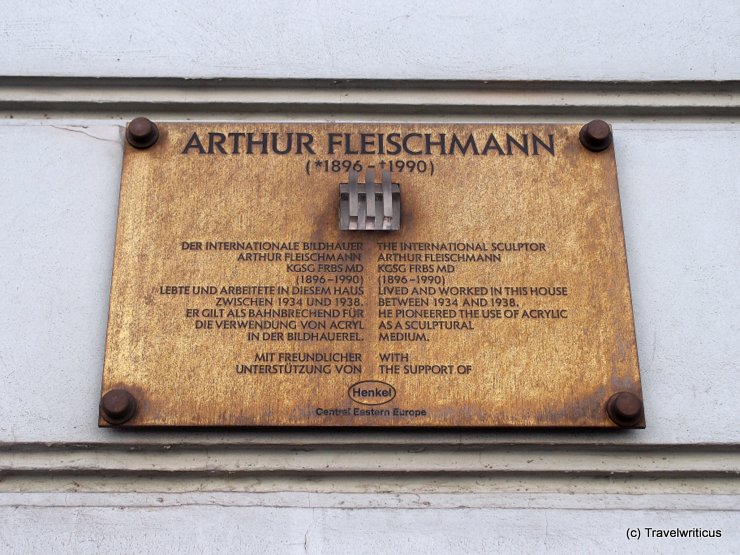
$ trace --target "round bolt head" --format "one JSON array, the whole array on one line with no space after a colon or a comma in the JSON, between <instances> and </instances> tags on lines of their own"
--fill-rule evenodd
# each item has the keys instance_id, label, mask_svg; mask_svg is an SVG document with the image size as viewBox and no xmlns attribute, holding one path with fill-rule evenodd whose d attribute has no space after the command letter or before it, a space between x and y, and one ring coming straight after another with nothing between
<instances>
[{"instance_id":1,"label":"round bolt head","mask_svg":"<svg viewBox=\"0 0 740 555\"><path fill-rule=\"evenodd\" d=\"M602 151L608 148L612 142L612 134L611 129L605 121L601 120L593 120L582 127L579 136L581 144L589 150L596 152Z\"/></svg>"},{"instance_id":2,"label":"round bolt head","mask_svg":"<svg viewBox=\"0 0 740 555\"><path fill-rule=\"evenodd\" d=\"M111 424L115 425L124 423L132 418L136 410L136 400L128 391L121 389L114 389L104 394L100 403L100 414L102 418Z\"/></svg>"},{"instance_id":3,"label":"round bolt head","mask_svg":"<svg viewBox=\"0 0 740 555\"><path fill-rule=\"evenodd\" d=\"M130 145L138 149L146 149L156 143L159 137L159 130L156 124L147 118L139 117L133 120L128 124L126 132L126 138Z\"/></svg>"},{"instance_id":4,"label":"round bolt head","mask_svg":"<svg viewBox=\"0 0 740 555\"><path fill-rule=\"evenodd\" d=\"M613 395L607 402L607 412L612 421L621 427L633 427L641 421L643 413L643 404L641 399L635 395L629 392L620 392Z\"/></svg>"}]
</instances>

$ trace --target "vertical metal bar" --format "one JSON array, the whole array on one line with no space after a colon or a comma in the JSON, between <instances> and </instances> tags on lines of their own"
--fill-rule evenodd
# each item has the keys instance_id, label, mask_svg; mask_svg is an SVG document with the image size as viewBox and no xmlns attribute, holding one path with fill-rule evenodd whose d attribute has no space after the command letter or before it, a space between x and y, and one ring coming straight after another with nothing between
<instances>
[{"instance_id":1,"label":"vertical metal bar","mask_svg":"<svg viewBox=\"0 0 740 555\"><path fill-rule=\"evenodd\" d=\"M350 169L348 178L349 198L349 229L358 229L358 173Z\"/></svg>"},{"instance_id":2,"label":"vertical metal bar","mask_svg":"<svg viewBox=\"0 0 740 555\"><path fill-rule=\"evenodd\" d=\"M365 175L365 192L366 214L366 219L364 229L373 230L375 229L375 215L376 211L375 200L375 174L374 169L368 168Z\"/></svg>"},{"instance_id":3,"label":"vertical metal bar","mask_svg":"<svg viewBox=\"0 0 740 555\"><path fill-rule=\"evenodd\" d=\"M363 231L366 230L366 208L367 204L366 199L361 196L360 195L358 205L358 215L356 225L356 229ZM361 195L365 186L365 185L361 183L359 184L360 190Z\"/></svg>"},{"instance_id":4,"label":"vertical metal bar","mask_svg":"<svg viewBox=\"0 0 740 555\"><path fill-rule=\"evenodd\" d=\"M348 184L340 184L340 199L339 222L339 226L340 230L344 230L349 229L349 221L348 198Z\"/></svg>"},{"instance_id":5,"label":"vertical metal bar","mask_svg":"<svg viewBox=\"0 0 740 555\"><path fill-rule=\"evenodd\" d=\"M383 220L382 229L387 230L391 228L393 216L391 181L390 172L384 170L382 173L382 192L383 214Z\"/></svg>"}]
</instances>

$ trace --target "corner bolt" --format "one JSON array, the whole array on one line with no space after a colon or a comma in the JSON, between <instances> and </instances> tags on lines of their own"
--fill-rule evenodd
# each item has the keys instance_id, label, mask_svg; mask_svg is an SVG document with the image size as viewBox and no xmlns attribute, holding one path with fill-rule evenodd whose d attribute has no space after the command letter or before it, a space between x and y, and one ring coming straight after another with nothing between
<instances>
[{"instance_id":1,"label":"corner bolt","mask_svg":"<svg viewBox=\"0 0 740 555\"><path fill-rule=\"evenodd\" d=\"M150 147L156 143L159 137L159 130L156 124L147 118L141 117L137 117L128 124L126 131L126 138L129 144L135 148L140 149L145 149Z\"/></svg>"},{"instance_id":2,"label":"corner bolt","mask_svg":"<svg viewBox=\"0 0 740 555\"><path fill-rule=\"evenodd\" d=\"M121 389L113 389L104 394L101 400L99 410L101 417L109 423L115 425L119 425L125 423L133 417L136 411L136 400L128 391Z\"/></svg>"},{"instance_id":3,"label":"corner bolt","mask_svg":"<svg viewBox=\"0 0 740 555\"><path fill-rule=\"evenodd\" d=\"M581 144L587 149L595 152L599 152L608 148L612 143L612 133L609 124L602 120L593 120L585 125L581 128L579 136Z\"/></svg>"},{"instance_id":4,"label":"corner bolt","mask_svg":"<svg viewBox=\"0 0 740 555\"><path fill-rule=\"evenodd\" d=\"M633 427L641 421L643 414L643 403L641 399L632 393L626 392L620 392L611 396L607 403L607 413L613 422L622 427Z\"/></svg>"}]
</instances>

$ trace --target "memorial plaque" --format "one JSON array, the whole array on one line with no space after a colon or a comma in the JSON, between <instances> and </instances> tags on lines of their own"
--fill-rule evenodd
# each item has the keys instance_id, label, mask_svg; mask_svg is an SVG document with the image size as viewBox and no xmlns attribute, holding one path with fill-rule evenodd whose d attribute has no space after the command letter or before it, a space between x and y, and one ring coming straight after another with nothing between
<instances>
[{"instance_id":1,"label":"memorial plaque","mask_svg":"<svg viewBox=\"0 0 740 555\"><path fill-rule=\"evenodd\" d=\"M205 123L158 123L139 118L129 125L124 156L99 425L105 426L645 427L614 153L609 127L553 124Z\"/></svg>"}]
</instances>

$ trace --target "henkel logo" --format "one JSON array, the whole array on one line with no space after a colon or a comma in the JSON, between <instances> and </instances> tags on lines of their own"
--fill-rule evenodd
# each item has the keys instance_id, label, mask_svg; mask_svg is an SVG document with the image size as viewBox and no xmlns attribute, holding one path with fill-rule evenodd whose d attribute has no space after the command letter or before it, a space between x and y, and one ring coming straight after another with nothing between
<instances>
[{"instance_id":1,"label":"henkel logo","mask_svg":"<svg viewBox=\"0 0 740 555\"><path fill-rule=\"evenodd\" d=\"M382 405L392 400L396 395L396 391L394 387L384 382L378 381L363 381L351 385L348 390L348 396L355 402L366 405Z\"/></svg>"}]
</instances>

